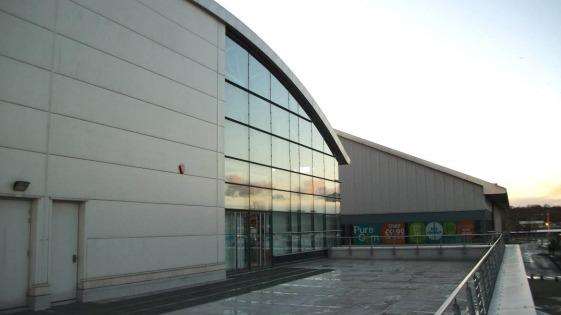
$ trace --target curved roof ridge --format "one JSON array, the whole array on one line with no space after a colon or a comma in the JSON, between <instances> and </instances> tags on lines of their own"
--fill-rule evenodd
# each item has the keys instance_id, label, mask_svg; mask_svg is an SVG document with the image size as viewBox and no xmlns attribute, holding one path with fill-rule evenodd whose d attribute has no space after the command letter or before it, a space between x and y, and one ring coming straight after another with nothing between
<instances>
[{"instance_id":1,"label":"curved roof ridge","mask_svg":"<svg viewBox=\"0 0 561 315\"><path fill-rule=\"evenodd\" d=\"M217 18L242 36L260 51L263 55L269 59L278 70L291 82L308 104L301 104L314 123L328 144L332 152L340 164L350 164L350 158L344 148L335 131L314 99L302 83L284 62L258 35L231 13L215 1L211 0L191 0L191 1Z\"/></svg>"}]
</instances>

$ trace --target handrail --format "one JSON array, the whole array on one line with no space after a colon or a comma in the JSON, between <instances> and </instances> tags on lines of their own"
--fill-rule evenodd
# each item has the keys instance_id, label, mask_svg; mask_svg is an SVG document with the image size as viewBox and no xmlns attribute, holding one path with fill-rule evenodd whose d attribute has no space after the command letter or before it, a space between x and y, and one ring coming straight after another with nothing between
<instances>
[{"instance_id":1,"label":"handrail","mask_svg":"<svg viewBox=\"0 0 561 315\"><path fill-rule=\"evenodd\" d=\"M480 271L481 267L486 263L491 256L497 253L496 251L499 250L500 252L500 259L498 260L499 268L502 261L502 255L504 251L504 239L502 234L500 234L496 241L493 244L486 252L474 267L470 271L448 297L435 313L437 315L445 314L444 313L453 302L457 305L457 300L458 295L462 289L466 286L470 280L474 279L476 273ZM492 296L494 289L495 281L497 275L495 274L491 289L488 293ZM490 302L489 296L487 296L485 306L482 313L486 313L486 309ZM468 299L472 296L471 292L468 292ZM461 313L458 308L455 313ZM466 288L469 290L471 288ZM498 270L495 271L498 273ZM468 303L468 307L470 308Z\"/></svg>"}]
</instances>

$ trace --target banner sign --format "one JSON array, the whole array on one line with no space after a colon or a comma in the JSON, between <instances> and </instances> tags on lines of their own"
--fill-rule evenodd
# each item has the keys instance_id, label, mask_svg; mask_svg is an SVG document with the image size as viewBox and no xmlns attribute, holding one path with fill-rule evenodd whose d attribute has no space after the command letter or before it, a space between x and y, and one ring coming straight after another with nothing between
<instances>
[{"instance_id":1,"label":"banner sign","mask_svg":"<svg viewBox=\"0 0 561 315\"><path fill-rule=\"evenodd\" d=\"M431 222L426 225L426 229L425 230L428 240L429 243L440 243L442 239L443 231L443 225L438 222Z\"/></svg>"},{"instance_id":2,"label":"banner sign","mask_svg":"<svg viewBox=\"0 0 561 315\"><path fill-rule=\"evenodd\" d=\"M379 226L375 225L360 224L353 226L353 243L359 245L365 245L376 244L380 242L380 238L379 237L380 233Z\"/></svg>"},{"instance_id":3,"label":"banner sign","mask_svg":"<svg viewBox=\"0 0 561 315\"><path fill-rule=\"evenodd\" d=\"M408 243L415 244L420 244L425 243L425 224L422 222L414 222L408 224Z\"/></svg>"},{"instance_id":4,"label":"banner sign","mask_svg":"<svg viewBox=\"0 0 561 315\"><path fill-rule=\"evenodd\" d=\"M382 227L381 233L382 239L383 244L405 244L405 223L385 223Z\"/></svg>"}]
</instances>

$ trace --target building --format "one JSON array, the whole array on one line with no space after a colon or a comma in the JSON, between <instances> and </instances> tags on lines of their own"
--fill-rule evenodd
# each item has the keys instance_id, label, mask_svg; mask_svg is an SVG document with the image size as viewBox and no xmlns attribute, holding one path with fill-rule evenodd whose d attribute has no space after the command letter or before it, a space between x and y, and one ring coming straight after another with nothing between
<instances>
[{"instance_id":1,"label":"building","mask_svg":"<svg viewBox=\"0 0 561 315\"><path fill-rule=\"evenodd\" d=\"M350 162L340 142L313 98L284 63L259 37L223 8L211 0L126 0L118 1L96 0L8 0L0 2L0 213L0 309L27 306L36 309L49 307L51 303L71 300L90 301L136 295L224 279L227 272L259 269L280 261L321 254L338 229L338 165Z\"/></svg>"},{"instance_id":2,"label":"building","mask_svg":"<svg viewBox=\"0 0 561 315\"><path fill-rule=\"evenodd\" d=\"M352 165L341 165L339 173L343 185L341 191L342 204L341 213L341 221L345 228L345 234L349 236L354 235L388 236L393 235L401 236L398 242L405 242L405 235L429 235L438 233L429 240L441 243L443 234L466 234L485 233L489 231L502 231L505 212L509 207L508 196L505 188L389 148L343 132L338 131L339 137L352 159ZM417 238L408 239L417 243Z\"/></svg>"}]
</instances>

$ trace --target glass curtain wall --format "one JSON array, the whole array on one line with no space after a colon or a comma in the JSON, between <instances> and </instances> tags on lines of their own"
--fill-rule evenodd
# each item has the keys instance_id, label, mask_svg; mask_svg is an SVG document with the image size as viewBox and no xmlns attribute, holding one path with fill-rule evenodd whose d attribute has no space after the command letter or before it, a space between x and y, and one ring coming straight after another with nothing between
<instances>
[{"instance_id":1,"label":"glass curtain wall","mask_svg":"<svg viewBox=\"0 0 561 315\"><path fill-rule=\"evenodd\" d=\"M339 192L338 164L318 130L302 108L279 80L265 67L242 47L227 37L226 46L225 127L224 136L225 162L226 251L226 263L229 270L239 270L250 268L251 254L240 254L257 241L251 239L251 225L243 218L259 213L268 213L272 221L266 223L273 228L255 227L270 234L260 237L267 241L259 247L268 249L269 255L279 256L327 248L338 232ZM261 261L271 261L265 258Z\"/></svg>"}]
</instances>

